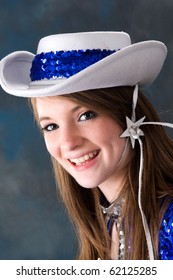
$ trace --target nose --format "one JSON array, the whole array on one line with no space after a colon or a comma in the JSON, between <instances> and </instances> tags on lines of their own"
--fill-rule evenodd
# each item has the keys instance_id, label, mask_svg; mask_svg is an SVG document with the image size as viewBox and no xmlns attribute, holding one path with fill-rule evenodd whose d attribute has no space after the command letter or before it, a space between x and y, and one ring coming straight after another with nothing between
<instances>
[{"instance_id":1,"label":"nose","mask_svg":"<svg viewBox=\"0 0 173 280\"><path fill-rule=\"evenodd\" d=\"M62 129L60 137L60 141L61 151L66 152L74 150L79 147L83 144L83 138L80 132L76 127L70 126L71 127L67 127L63 129Z\"/></svg>"}]
</instances>

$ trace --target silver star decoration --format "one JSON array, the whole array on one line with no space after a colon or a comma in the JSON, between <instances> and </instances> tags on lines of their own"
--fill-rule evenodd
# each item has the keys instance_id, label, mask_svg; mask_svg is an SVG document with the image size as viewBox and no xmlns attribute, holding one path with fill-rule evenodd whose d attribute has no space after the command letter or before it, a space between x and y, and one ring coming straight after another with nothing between
<instances>
[{"instance_id":1,"label":"silver star decoration","mask_svg":"<svg viewBox=\"0 0 173 280\"><path fill-rule=\"evenodd\" d=\"M139 139L141 137L139 136L144 136L144 134L142 130L141 131L140 127L142 124L145 118L145 117L142 118L136 122L134 122L131 120L126 116L127 129L120 135L121 138L128 137L130 137L131 142L133 150L135 146L135 140Z\"/></svg>"}]
</instances>

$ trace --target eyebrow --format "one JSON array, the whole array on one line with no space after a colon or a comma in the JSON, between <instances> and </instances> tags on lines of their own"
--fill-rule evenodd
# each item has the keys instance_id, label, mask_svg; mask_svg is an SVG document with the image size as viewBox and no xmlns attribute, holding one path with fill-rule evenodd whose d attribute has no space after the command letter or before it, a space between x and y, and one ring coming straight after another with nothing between
<instances>
[{"instance_id":1,"label":"eyebrow","mask_svg":"<svg viewBox=\"0 0 173 280\"><path fill-rule=\"evenodd\" d=\"M79 105L78 105L76 106L73 108L72 108L71 112L73 113L80 109L81 108L83 107ZM39 122L43 121L44 120L49 120L52 118L44 116L39 118Z\"/></svg>"},{"instance_id":2,"label":"eyebrow","mask_svg":"<svg viewBox=\"0 0 173 280\"><path fill-rule=\"evenodd\" d=\"M48 117L40 117L39 119L39 123L40 122L44 120L50 120L50 118Z\"/></svg>"},{"instance_id":3,"label":"eyebrow","mask_svg":"<svg viewBox=\"0 0 173 280\"><path fill-rule=\"evenodd\" d=\"M71 110L73 113L80 109L81 107L82 109L82 106L78 105L76 106Z\"/></svg>"}]
</instances>

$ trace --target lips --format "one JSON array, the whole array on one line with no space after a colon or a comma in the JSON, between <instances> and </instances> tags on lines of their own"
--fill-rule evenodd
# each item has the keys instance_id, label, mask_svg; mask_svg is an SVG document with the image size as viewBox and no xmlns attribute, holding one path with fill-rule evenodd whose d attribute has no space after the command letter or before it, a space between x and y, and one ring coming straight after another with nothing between
<instances>
[{"instance_id":1,"label":"lips","mask_svg":"<svg viewBox=\"0 0 173 280\"><path fill-rule=\"evenodd\" d=\"M98 155L99 151L94 151L92 152L91 152L82 156L78 158L69 159L69 161L77 166L85 165L86 163L87 162L93 159Z\"/></svg>"}]
</instances>

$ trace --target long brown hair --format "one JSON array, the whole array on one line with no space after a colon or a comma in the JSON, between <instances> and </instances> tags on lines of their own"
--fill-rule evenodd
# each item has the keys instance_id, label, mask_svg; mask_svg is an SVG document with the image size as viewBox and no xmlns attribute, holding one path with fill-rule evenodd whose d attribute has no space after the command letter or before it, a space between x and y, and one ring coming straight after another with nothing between
<instances>
[{"instance_id":1,"label":"long brown hair","mask_svg":"<svg viewBox=\"0 0 173 280\"><path fill-rule=\"evenodd\" d=\"M142 127L144 134L143 140L144 154L144 165L142 183L142 206L148 222L154 249L154 253L156 260L158 257L158 233L164 210L173 196L173 142L167 134L162 126L146 125ZM75 180L53 157L52 159L55 177L60 195L68 211L70 217L74 223L79 241L79 259L97 259L98 257L102 259L110 259L110 239L104 221L100 206L100 192L98 188L88 189L81 187ZM148 259L148 254L145 236L141 219L141 216L138 205L138 176L140 152L138 142L133 149L130 150L130 160L127 166L127 172L126 181L123 187L128 189L124 218L125 244L125 259ZM86 91L64 95L63 97L70 99L95 111L104 113L114 119L125 131L126 127L126 116L131 118L132 110L132 105L133 87L118 87ZM156 122L160 121L159 117L150 103L140 91L136 111L136 120L146 116L145 122L151 121ZM31 100L36 120L37 118L36 99Z\"/></svg>"}]
</instances>

